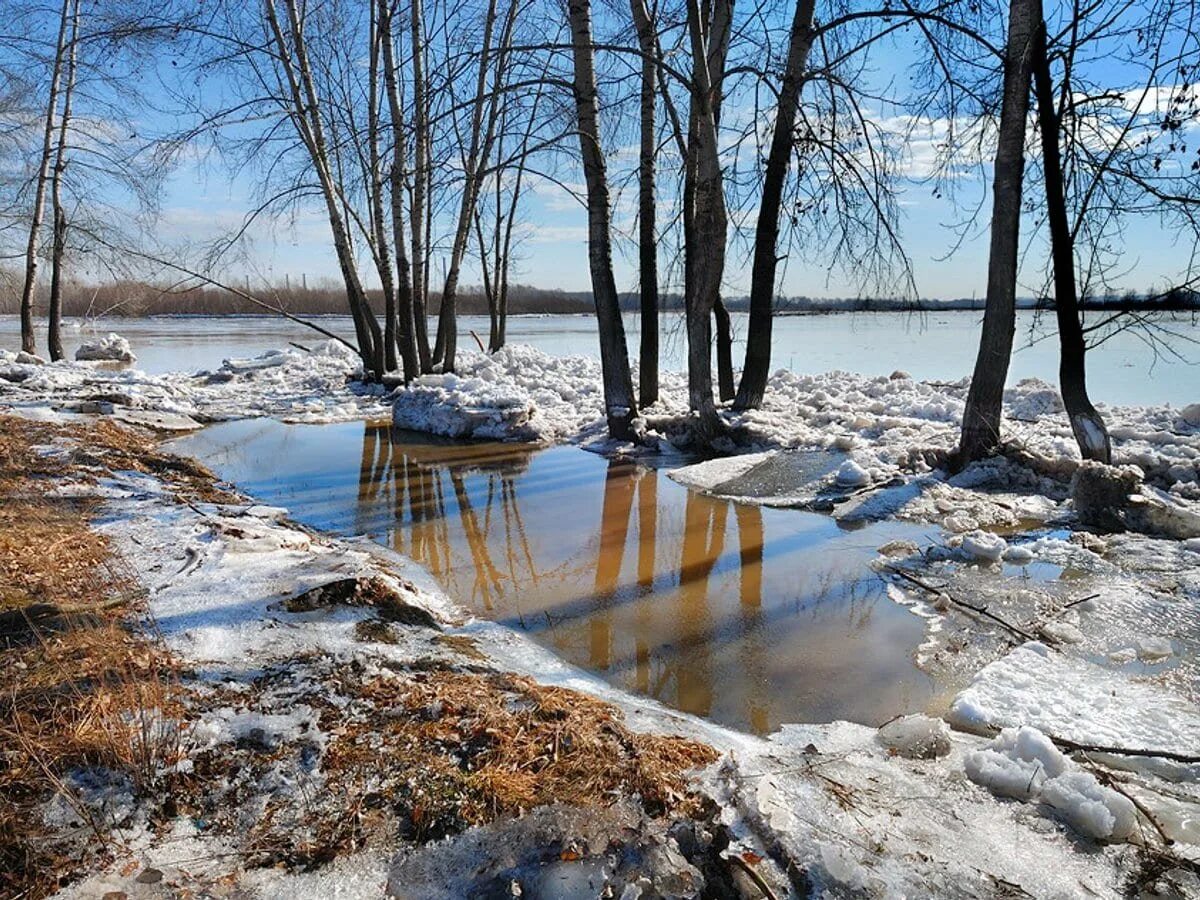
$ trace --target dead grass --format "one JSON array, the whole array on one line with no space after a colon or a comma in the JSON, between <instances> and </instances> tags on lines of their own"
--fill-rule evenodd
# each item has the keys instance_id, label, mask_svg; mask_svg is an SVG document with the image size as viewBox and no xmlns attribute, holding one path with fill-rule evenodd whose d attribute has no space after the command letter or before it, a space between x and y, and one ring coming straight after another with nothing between
<instances>
[{"instance_id":1,"label":"dead grass","mask_svg":"<svg viewBox=\"0 0 1200 900\"><path fill-rule=\"evenodd\" d=\"M0 635L0 858L0 896L43 896L52 892L91 856L105 849L110 823L97 822L66 783L70 772L95 767L125 774L140 789L146 789L166 758L179 747L173 716L179 708L177 679L172 660L150 637L131 633L124 624L140 597L134 577L119 562L102 536L90 529L91 503L50 496L47 490L80 473L67 454L40 454L35 447L83 440L124 467L136 457L149 467L158 454L145 454L144 439L111 427L65 427L0 416L0 608L5 633ZM56 794L75 807L86 825L81 834L62 836L43 826L42 807Z\"/></svg>"},{"instance_id":2,"label":"dead grass","mask_svg":"<svg viewBox=\"0 0 1200 900\"><path fill-rule=\"evenodd\" d=\"M568 689L549 687L510 673L473 673L434 671L403 678L376 678L361 684L356 698L380 713L351 723L328 722L338 734L327 749L324 767L327 777L337 780L341 797L362 796L362 807L385 804L398 814L401 836L417 840L436 838L554 801L582 806L608 806L624 796L636 795L649 815L691 814L694 802L685 774L718 758L710 747L687 739L633 732L624 725L620 711L612 705ZM365 796L360 784L372 785Z\"/></svg>"}]
</instances>

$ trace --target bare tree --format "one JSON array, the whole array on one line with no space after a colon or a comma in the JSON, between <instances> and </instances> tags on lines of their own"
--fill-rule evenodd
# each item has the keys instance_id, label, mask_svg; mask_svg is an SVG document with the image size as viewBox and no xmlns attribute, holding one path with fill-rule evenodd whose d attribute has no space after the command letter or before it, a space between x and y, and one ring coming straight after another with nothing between
<instances>
[{"instance_id":1,"label":"bare tree","mask_svg":"<svg viewBox=\"0 0 1200 900\"><path fill-rule=\"evenodd\" d=\"M793 133L804 73L811 47L815 0L797 0L791 29L769 153L766 163L755 234L750 294L750 311L745 362L735 404L738 409L756 408L762 403L770 367L774 294L778 261L779 219L785 181L794 145Z\"/></svg>"},{"instance_id":2,"label":"bare tree","mask_svg":"<svg viewBox=\"0 0 1200 900\"><path fill-rule=\"evenodd\" d=\"M654 22L644 0L629 0L641 55L640 77L638 202L639 250L640 336L639 365L639 399L643 408L657 402L659 393L659 300L656 213L656 158L658 150L656 136L656 98L658 90L658 44Z\"/></svg>"},{"instance_id":3,"label":"bare tree","mask_svg":"<svg viewBox=\"0 0 1200 900\"><path fill-rule=\"evenodd\" d=\"M605 399L605 409L609 432L615 439L633 439L632 424L636 411L623 322L621 316L612 265L611 219L607 171L601 143L592 33L590 0L568 0L568 15L572 39L575 104L582 165L587 191L589 260L594 304L597 316ZM711 404L711 381L709 399Z\"/></svg>"},{"instance_id":4,"label":"bare tree","mask_svg":"<svg viewBox=\"0 0 1200 900\"><path fill-rule=\"evenodd\" d=\"M688 340L688 378L689 406L696 418L695 426L700 442L708 443L722 432L713 397L712 366L712 320L715 304L719 300L725 262L727 227L723 180L718 143L719 92L732 22L732 0L716 0L702 8L700 0L688 0L687 18L692 67L690 91L691 106L688 148L684 227L691 232L685 239L686 266L685 306Z\"/></svg>"},{"instance_id":5,"label":"bare tree","mask_svg":"<svg viewBox=\"0 0 1200 900\"><path fill-rule=\"evenodd\" d=\"M393 155L389 174L391 225L396 266L395 291L396 338L402 359L405 381L411 380L423 373L422 356L429 356L427 343L422 349L421 330L417 328L415 298L416 284L408 253L408 236L405 229L405 176L408 158L406 121L399 91L399 68L396 61L392 26L393 14L390 0L379 0L380 37L385 88L387 94L393 145ZM413 223L415 232L420 225Z\"/></svg>"},{"instance_id":6,"label":"bare tree","mask_svg":"<svg viewBox=\"0 0 1200 900\"><path fill-rule=\"evenodd\" d=\"M433 357L435 363L440 362L444 371L454 371L457 334L456 299L461 269L471 231L482 178L481 161L489 156L495 136L499 95L495 90L489 90L493 33L497 16L497 0L488 0L484 21L483 34L465 153L463 159L464 181L449 263L442 293L437 334ZM505 21L498 54L501 60L495 69L502 71L503 61L515 21L515 0Z\"/></svg>"},{"instance_id":7,"label":"bare tree","mask_svg":"<svg viewBox=\"0 0 1200 900\"><path fill-rule=\"evenodd\" d=\"M79 0L73 0L66 66L66 84L63 90L63 102L59 125L51 187L53 223L50 294L48 312L48 348L52 361L65 358L61 335L62 285L67 232L67 219L62 196L63 180L67 162L68 133L72 115L72 104L76 81L80 11Z\"/></svg>"},{"instance_id":8,"label":"bare tree","mask_svg":"<svg viewBox=\"0 0 1200 900\"><path fill-rule=\"evenodd\" d=\"M25 255L25 270L20 306L22 349L29 354L36 351L33 319L37 280L39 240L44 213L46 190L52 154L60 87L64 66L68 32L73 0L63 0L46 106L42 146L35 181L35 191Z\"/></svg>"},{"instance_id":9,"label":"bare tree","mask_svg":"<svg viewBox=\"0 0 1200 900\"><path fill-rule=\"evenodd\" d=\"M282 23L276 11L275 0L264 0L264 10L274 51L272 61L277 67L277 77L284 104L288 104L288 115L304 146L319 184L355 328L358 347L365 373L379 377L386 368L383 335L377 319L371 310L359 271L347 215L345 192L341 187L325 135L326 127L322 115L323 104L317 90L309 57L304 18L295 0L284 0L285 18Z\"/></svg>"},{"instance_id":10,"label":"bare tree","mask_svg":"<svg viewBox=\"0 0 1200 900\"><path fill-rule=\"evenodd\" d=\"M1075 272L1074 244L1068 219L1059 138L1060 124L1050 72L1045 27L1040 12L1033 49L1033 73L1041 139L1046 214L1050 235L1052 266L1055 289L1055 310L1060 342L1060 389L1073 433L1084 457L1108 464L1111 460L1111 443L1104 421L1092 404L1087 392L1085 367L1086 345L1080 314Z\"/></svg>"},{"instance_id":11,"label":"bare tree","mask_svg":"<svg viewBox=\"0 0 1200 900\"><path fill-rule=\"evenodd\" d=\"M986 305L980 345L964 413L958 456L960 465L976 460L992 450L999 442L1003 395L1015 331L1015 307L1022 191L1025 165L1024 155L1035 33L1041 20L1040 0L1010 0L1003 75L1004 86L993 178L993 202Z\"/></svg>"}]
</instances>

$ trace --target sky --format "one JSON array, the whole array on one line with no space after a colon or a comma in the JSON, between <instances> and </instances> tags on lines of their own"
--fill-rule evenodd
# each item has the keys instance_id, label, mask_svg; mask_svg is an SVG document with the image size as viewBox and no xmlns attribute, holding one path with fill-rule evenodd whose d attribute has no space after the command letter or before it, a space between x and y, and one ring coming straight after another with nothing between
<instances>
[{"instance_id":1,"label":"sky","mask_svg":"<svg viewBox=\"0 0 1200 900\"><path fill-rule=\"evenodd\" d=\"M968 174L957 180L957 206L925 180L937 130L903 147L903 177L897 182L899 229L920 298L979 297L985 293L990 203L986 161L981 174ZM574 196L547 180L535 180L521 207L521 236L511 281L543 287L583 292L590 288L586 239L586 212ZM235 176L196 157L185 156L168 177L157 229L161 241L204 242L237 229L254 203L255 186L246 175ZM339 278L322 205L312 204L284 220L262 220L248 232L241 259L231 259L221 278L277 282ZM1132 218L1122 239L1123 274L1117 279L1121 289L1144 290L1176 275L1193 251L1192 238L1144 218ZM815 246L792 250L781 267L781 293L814 297L854 297L862 292L857 275L831 263ZM615 267L619 289L637 290L633 179L614 179ZM1028 295L1042 290L1045 247L1031 220L1025 224L1027 254L1018 292ZM745 240L735 243L728 258L724 290L730 295L746 294L749 284L749 246ZM636 162L636 148L613 139L607 149L613 174L627 173ZM1120 84L1121 66L1101 59L1090 62L1097 76ZM887 80L903 68L902 62L884 60L878 75ZM468 284L481 282L477 266L468 260L462 281ZM976 221L961 234L959 226L981 202ZM876 116L885 123L896 112L880 108ZM666 269L679 261L662 257L659 265ZM889 293L885 284L871 293ZM663 244L663 257L672 251Z\"/></svg>"}]
</instances>

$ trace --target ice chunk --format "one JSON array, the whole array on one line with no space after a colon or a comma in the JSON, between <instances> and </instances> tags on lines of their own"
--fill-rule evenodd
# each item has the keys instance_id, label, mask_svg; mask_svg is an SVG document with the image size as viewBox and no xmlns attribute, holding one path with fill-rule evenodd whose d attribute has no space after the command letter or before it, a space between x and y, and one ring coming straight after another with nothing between
<instances>
[{"instance_id":1,"label":"ice chunk","mask_svg":"<svg viewBox=\"0 0 1200 900\"><path fill-rule=\"evenodd\" d=\"M106 337L83 342L76 351L75 357L76 361L104 361L135 362L136 358L127 339L115 333L109 333Z\"/></svg>"},{"instance_id":2,"label":"ice chunk","mask_svg":"<svg viewBox=\"0 0 1200 900\"><path fill-rule=\"evenodd\" d=\"M977 559L995 562L1000 560L1008 546L1006 541L998 535L980 530L976 530L964 535L962 542L962 548L965 553Z\"/></svg>"},{"instance_id":3,"label":"ice chunk","mask_svg":"<svg viewBox=\"0 0 1200 900\"><path fill-rule=\"evenodd\" d=\"M971 780L997 794L1018 799L1031 799L1038 796L1045 781L1063 774L1068 768L1068 760L1041 731L1023 725L1020 729L1005 728L987 748L969 753L964 760L965 773Z\"/></svg>"},{"instance_id":4,"label":"ice chunk","mask_svg":"<svg viewBox=\"0 0 1200 900\"><path fill-rule=\"evenodd\" d=\"M1136 644L1137 657L1144 662L1159 662L1168 658L1173 654L1173 648L1170 640L1160 637L1145 637L1138 640Z\"/></svg>"},{"instance_id":5,"label":"ice chunk","mask_svg":"<svg viewBox=\"0 0 1200 900\"><path fill-rule=\"evenodd\" d=\"M1007 562L1017 565L1025 565L1033 561L1035 557L1034 553L1026 547L1022 546L1009 546L1002 552L1002 559Z\"/></svg>"},{"instance_id":6,"label":"ice chunk","mask_svg":"<svg viewBox=\"0 0 1200 900\"><path fill-rule=\"evenodd\" d=\"M872 479L868 471L853 460L846 460L839 468L836 475L836 483L842 487L860 487L868 485Z\"/></svg>"},{"instance_id":7,"label":"ice chunk","mask_svg":"<svg viewBox=\"0 0 1200 900\"><path fill-rule=\"evenodd\" d=\"M1031 725L1052 734L1083 743L1105 746L1147 747L1191 754L1200 743L1200 715L1194 703L1164 687L1133 679L1128 674L1060 653L1047 652L1043 645L1030 642L983 668L951 704L948 719L953 726L978 732L997 727Z\"/></svg>"},{"instance_id":8,"label":"ice chunk","mask_svg":"<svg viewBox=\"0 0 1200 900\"><path fill-rule=\"evenodd\" d=\"M1083 642L1084 636L1078 628L1069 623L1053 621L1042 626L1040 630L1043 636L1056 643L1075 644Z\"/></svg>"},{"instance_id":9,"label":"ice chunk","mask_svg":"<svg viewBox=\"0 0 1200 900\"><path fill-rule=\"evenodd\" d=\"M286 352L279 350L272 350L250 359L229 358L224 360L222 368L226 371L238 374L281 366L285 364L289 358Z\"/></svg>"},{"instance_id":10,"label":"ice chunk","mask_svg":"<svg viewBox=\"0 0 1200 900\"><path fill-rule=\"evenodd\" d=\"M1042 787L1041 799L1055 809L1059 816L1078 832L1095 839L1119 841L1129 837L1136 827L1136 808L1128 798L1109 788L1102 786L1092 774L1076 770L1048 780Z\"/></svg>"},{"instance_id":11,"label":"ice chunk","mask_svg":"<svg viewBox=\"0 0 1200 900\"><path fill-rule=\"evenodd\" d=\"M881 726L877 734L878 742L899 756L912 759L931 759L948 754L951 748L948 726L943 720L922 715L911 715L898 718Z\"/></svg>"}]
</instances>

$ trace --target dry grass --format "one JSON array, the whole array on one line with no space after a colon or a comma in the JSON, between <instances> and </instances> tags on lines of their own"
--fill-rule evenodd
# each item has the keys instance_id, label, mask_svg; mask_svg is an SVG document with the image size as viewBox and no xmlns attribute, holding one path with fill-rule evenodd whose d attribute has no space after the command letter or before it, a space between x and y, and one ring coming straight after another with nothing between
<instances>
[{"instance_id":1,"label":"dry grass","mask_svg":"<svg viewBox=\"0 0 1200 900\"><path fill-rule=\"evenodd\" d=\"M47 456L34 448L65 440L80 441L126 464L145 447L144 439L111 427L63 427L0 416L0 610L5 628L0 637L0 870L0 896L42 896L51 892L91 855L105 848L109 823L97 822L67 784L68 772L97 767L123 774L142 790L179 744L171 714L178 709L177 680L171 659L153 640L126 630L125 621L139 597L133 576L121 565L102 536L90 529L91 504L47 495L49 488L78 473L63 455ZM86 825L81 834L62 836L43 826L41 809L56 793L72 806ZM140 464L151 467L157 454L147 454Z\"/></svg>"},{"instance_id":2,"label":"dry grass","mask_svg":"<svg viewBox=\"0 0 1200 900\"><path fill-rule=\"evenodd\" d=\"M398 813L401 836L417 840L435 838L548 803L607 806L624 796L637 795L650 816L691 813L694 801L687 787L686 772L714 761L718 755L708 746L682 738L638 733L627 728L617 707L575 691L540 685L528 678L507 673L434 671L405 678L376 678L363 683L355 692L360 707L364 701L380 715L345 724L331 711L328 726L338 734L326 751L325 774L337 781L341 797L362 796L362 806L384 803ZM360 784L373 785L365 797Z\"/></svg>"}]
</instances>

